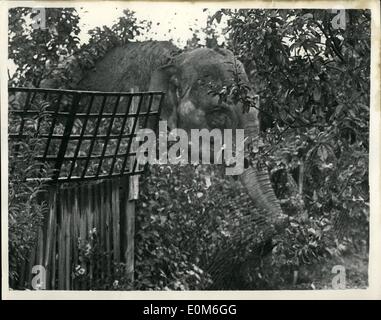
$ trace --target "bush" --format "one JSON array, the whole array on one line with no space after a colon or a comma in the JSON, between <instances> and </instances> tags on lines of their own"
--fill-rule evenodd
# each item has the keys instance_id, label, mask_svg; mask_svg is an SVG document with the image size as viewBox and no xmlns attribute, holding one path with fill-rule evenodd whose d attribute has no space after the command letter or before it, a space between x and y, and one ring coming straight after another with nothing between
<instances>
[{"instance_id":1,"label":"bush","mask_svg":"<svg viewBox=\"0 0 381 320\"><path fill-rule=\"evenodd\" d=\"M249 259L257 258L266 252L271 251L271 245L261 237L265 221L252 205L250 200L239 181L232 177L225 176L224 167L215 165L205 166L184 165L186 166L165 165L150 167L150 172L144 175L141 186L141 195L137 204L136 245L136 284L139 289L180 289L185 290L215 288L239 288L242 277L237 270Z\"/></svg>"},{"instance_id":2,"label":"bush","mask_svg":"<svg viewBox=\"0 0 381 320\"><path fill-rule=\"evenodd\" d=\"M39 119L34 118L31 125L25 124L24 131L26 138L21 141L13 140L9 140L9 165L8 204L9 216L8 214L9 254L9 269L10 287L16 286L20 276L20 268L25 262L35 244L38 231L42 224L44 216L48 209L46 201L41 201L41 195L45 190L45 179L49 174L49 165L40 163L34 158L40 149L42 141L39 137L40 132L35 125ZM19 122L15 121L11 111L10 114L9 131L13 132L18 130ZM39 120L43 123L42 118L46 115L42 112Z\"/></svg>"}]
</instances>

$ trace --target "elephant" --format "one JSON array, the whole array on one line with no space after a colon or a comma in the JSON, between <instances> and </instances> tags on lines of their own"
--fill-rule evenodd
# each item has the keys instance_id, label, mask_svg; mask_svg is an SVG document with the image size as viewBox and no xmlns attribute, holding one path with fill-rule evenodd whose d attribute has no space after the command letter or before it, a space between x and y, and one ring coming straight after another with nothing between
<instances>
[{"instance_id":1,"label":"elephant","mask_svg":"<svg viewBox=\"0 0 381 320\"><path fill-rule=\"evenodd\" d=\"M243 112L242 103L227 100L222 102L216 95L211 94L210 87L221 87L230 85L233 80L232 76L234 69L241 82L250 86L248 77L241 62L236 59L230 50L219 48L198 48L190 50L181 50L171 43L166 41L131 42L123 46L113 48L88 71L83 72L82 78L76 85L76 89L85 90L111 92L127 92L136 87L141 91L161 91L165 93L161 111L161 118L167 121L169 128L196 129L244 129L245 140L249 141L258 137L259 129L258 110L251 108L249 112ZM268 223L276 228L284 224L285 216L272 187L268 171L249 161L245 161L245 167L240 179L256 207L266 212L266 216Z\"/></svg>"}]
</instances>

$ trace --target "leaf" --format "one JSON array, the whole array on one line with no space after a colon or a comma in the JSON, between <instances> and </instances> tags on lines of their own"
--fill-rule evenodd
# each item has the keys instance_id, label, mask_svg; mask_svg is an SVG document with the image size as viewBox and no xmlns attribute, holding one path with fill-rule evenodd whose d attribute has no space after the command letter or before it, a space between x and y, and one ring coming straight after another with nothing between
<instances>
[{"instance_id":1,"label":"leaf","mask_svg":"<svg viewBox=\"0 0 381 320\"><path fill-rule=\"evenodd\" d=\"M317 153L321 160L321 161L325 162L326 161L328 157L328 153L326 147L324 145L320 145L322 146L319 146Z\"/></svg>"},{"instance_id":2,"label":"leaf","mask_svg":"<svg viewBox=\"0 0 381 320\"><path fill-rule=\"evenodd\" d=\"M211 21L216 20L218 24L219 23L221 22L222 15L222 11L219 10L212 16Z\"/></svg>"},{"instance_id":3,"label":"leaf","mask_svg":"<svg viewBox=\"0 0 381 320\"><path fill-rule=\"evenodd\" d=\"M206 177L205 175L205 180L206 188L208 188L212 185L211 178L208 174Z\"/></svg>"},{"instance_id":4,"label":"leaf","mask_svg":"<svg viewBox=\"0 0 381 320\"><path fill-rule=\"evenodd\" d=\"M313 19L313 14L309 13L307 13L303 15L302 18L303 19L308 20L309 19Z\"/></svg>"},{"instance_id":5,"label":"leaf","mask_svg":"<svg viewBox=\"0 0 381 320\"><path fill-rule=\"evenodd\" d=\"M332 227L329 225L328 225L324 227L323 230L325 232L329 232L327 231L331 230Z\"/></svg>"},{"instance_id":6,"label":"leaf","mask_svg":"<svg viewBox=\"0 0 381 320\"><path fill-rule=\"evenodd\" d=\"M294 222L290 222L290 225L294 228L296 228L300 225L298 223Z\"/></svg>"},{"instance_id":7,"label":"leaf","mask_svg":"<svg viewBox=\"0 0 381 320\"><path fill-rule=\"evenodd\" d=\"M313 98L315 102L316 102L320 101L321 97L321 91L320 87L315 87L314 91L313 92Z\"/></svg>"}]
</instances>

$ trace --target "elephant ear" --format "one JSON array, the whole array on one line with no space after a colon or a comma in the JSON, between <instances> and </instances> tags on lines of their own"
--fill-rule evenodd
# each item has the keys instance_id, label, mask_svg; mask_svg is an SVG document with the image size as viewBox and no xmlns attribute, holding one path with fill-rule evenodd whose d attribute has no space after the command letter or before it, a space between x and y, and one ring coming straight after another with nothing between
<instances>
[{"instance_id":1,"label":"elephant ear","mask_svg":"<svg viewBox=\"0 0 381 320\"><path fill-rule=\"evenodd\" d=\"M177 107L179 103L180 96L179 91L180 93L179 69L175 66L171 64L161 67L153 72L150 80L149 91L161 91L165 93L164 99L162 103L161 114L161 119L167 121L168 127L173 129L177 127ZM157 101L154 101L155 105L158 105Z\"/></svg>"}]
</instances>

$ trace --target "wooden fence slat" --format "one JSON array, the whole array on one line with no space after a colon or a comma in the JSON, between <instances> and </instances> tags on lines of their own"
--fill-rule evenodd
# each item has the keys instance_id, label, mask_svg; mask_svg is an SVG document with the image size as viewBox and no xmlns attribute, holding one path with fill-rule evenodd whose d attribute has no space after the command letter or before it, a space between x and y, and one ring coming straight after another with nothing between
<instances>
[{"instance_id":1,"label":"wooden fence slat","mask_svg":"<svg viewBox=\"0 0 381 320\"><path fill-rule=\"evenodd\" d=\"M57 252L58 256L58 262L57 266L58 270L58 290L62 290L64 289L63 280L63 264L62 251L63 243L62 230L64 222L61 219L61 224L58 228L58 248Z\"/></svg>"},{"instance_id":2,"label":"wooden fence slat","mask_svg":"<svg viewBox=\"0 0 381 320\"><path fill-rule=\"evenodd\" d=\"M110 193L111 207L110 213L111 225L111 234L112 254L112 260L114 264L118 261L116 261L117 253L117 246L116 242L117 234L116 235L117 229L116 225L117 221L116 218L115 207L116 207L114 202L115 200L115 184L110 184L111 194Z\"/></svg>"},{"instance_id":3,"label":"wooden fence slat","mask_svg":"<svg viewBox=\"0 0 381 320\"><path fill-rule=\"evenodd\" d=\"M50 283L51 289L56 289L56 275L57 247L57 231L58 225L57 221L58 221L57 215L58 217L58 212L60 205L60 191L61 190L57 189L54 191L55 195L55 199L57 202L55 205L53 214L52 231L52 239L51 260L51 266L50 279Z\"/></svg>"},{"instance_id":4,"label":"wooden fence slat","mask_svg":"<svg viewBox=\"0 0 381 320\"><path fill-rule=\"evenodd\" d=\"M107 262L107 272L110 276L111 272L111 245L112 239L111 241L112 234L110 229L112 224L111 220L112 198L112 192L111 185L110 181L106 181L104 182L105 190L105 196L106 194L105 203L105 209L106 207L105 214L105 243L106 245L105 250Z\"/></svg>"},{"instance_id":5,"label":"wooden fence slat","mask_svg":"<svg viewBox=\"0 0 381 320\"><path fill-rule=\"evenodd\" d=\"M126 267L127 278L134 282L134 245L135 223L135 202L134 200L138 198L139 187L138 182L138 176L132 176L127 179L128 183L128 197L126 197L125 210L126 210L125 214L126 226L125 224L126 238L126 251L125 255ZM130 170L133 171L135 161L135 157L130 157ZM132 105L133 110L137 108L136 103ZM134 87L133 92L137 89ZM131 124L129 128L132 128ZM134 145L132 143L132 148Z\"/></svg>"},{"instance_id":6,"label":"wooden fence slat","mask_svg":"<svg viewBox=\"0 0 381 320\"><path fill-rule=\"evenodd\" d=\"M64 290L65 288L65 283L64 279L65 273L65 249L64 251L65 245L65 237L64 235L66 227L66 214L67 216L66 207L66 202L65 200L67 196L67 190L63 189L61 195L61 215L60 224L58 230L58 289L60 290Z\"/></svg>"},{"instance_id":7,"label":"wooden fence slat","mask_svg":"<svg viewBox=\"0 0 381 320\"><path fill-rule=\"evenodd\" d=\"M130 200L130 194L126 198L126 202L125 206L126 214L125 212L126 218L126 243L127 247L126 252L126 271L128 279L134 282L134 249L135 243L134 245L135 225L135 200ZM129 193L131 190L129 188Z\"/></svg>"},{"instance_id":8,"label":"wooden fence slat","mask_svg":"<svg viewBox=\"0 0 381 320\"><path fill-rule=\"evenodd\" d=\"M84 197L81 202L81 205L79 209L79 224L80 242L81 248L84 244L85 245L87 239L86 228L86 223L87 225L86 218L86 211L84 208L86 204L84 200L86 199Z\"/></svg>"},{"instance_id":9,"label":"wooden fence slat","mask_svg":"<svg viewBox=\"0 0 381 320\"><path fill-rule=\"evenodd\" d=\"M80 225L80 231L81 247L85 249L86 251L86 246L89 240L87 230L87 224L86 197L83 197L80 208L80 219L79 223ZM86 289L89 284L87 282L86 278L81 278L81 289ZM88 270L88 265L83 262L80 264L81 268L85 268L86 273ZM82 256L84 253L82 249L82 251Z\"/></svg>"},{"instance_id":10,"label":"wooden fence slat","mask_svg":"<svg viewBox=\"0 0 381 320\"><path fill-rule=\"evenodd\" d=\"M99 189L97 185L92 185L91 188L89 186L89 192L91 195L91 202L90 200L91 208L92 213L93 211L94 217L94 225L96 229L96 238L99 243L100 227L100 217L99 208L97 204L98 203L99 195ZM95 278L99 278L100 274L101 263L98 258L94 263L94 270L93 274Z\"/></svg>"},{"instance_id":11,"label":"wooden fence slat","mask_svg":"<svg viewBox=\"0 0 381 320\"><path fill-rule=\"evenodd\" d=\"M49 213L43 211L43 220L38 231L38 241L40 242L38 245L37 259L36 262L39 265L43 266L44 260L45 246L44 237L45 237L48 220L46 216ZM37 202L44 208L46 204L48 199L47 197L48 195L46 192L42 191L37 194L36 197Z\"/></svg>"},{"instance_id":12,"label":"wooden fence slat","mask_svg":"<svg viewBox=\"0 0 381 320\"><path fill-rule=\"evenodd\" d=\"M63 220L61 231L61 248L60 252L61 260L61 266L60 264L61 270L61 290L65 290L66 288L66 283L65 279L66 273L66 234L67 216L67 212L65 209L65 214Z\"/></svg>"},{"instance_id":13,"label":"wooden fence slat","mask_svg":"<svg viewBox=\"0 0 381 320\"><path fill-rule=\"evenodd\" d=\"M86 243L86 247L88 245L92 246L92 243L90 237L90 233L89 220L90 218L88 201L86 191L84 194L83 204L81 209L84 218L83 223L84 223L83 230ZM89 273L91 268L91 261L88 261L86 265L86 275L87 273L86 282L87 280L86 286L90 285ZM90 251L92 248L89 247ZM88 248L86 248L87 252Z\"/></svg>"},{"instance_id":14,"label":"wooden fence slat","mask_svg":"<svg viewBox=\"0 0 381 320\"><path fill-rule=\"evenodd\" d=\"M128 178L129 177L125 176L120 178L120 206L119 204L120 212L120 240L121 258L124 263L126 262L127 239L127 229L126 231L127 223L126 208L128 197L128 189L129 187L128 182Z\"/></svg>"},{"instance_id":15,"label":"wooden fence slat","mask_svg":"<svg viewBox=\"0 0 381 320\"><path fill-rule=\"evenodd\" d=\"M91 189L92 191L91 185L86 185L82 187L84 200L84 206L87 213L88 218L87 221L88 225L88 229L92 231L96 225L94 223L95 219L94 218L93 203L92 194ZM89 265L89 284L90 288L92 288L94 275L94 259L95 258L91 257ZM88 237L90 237L90 234L88 234Z\"/></svg>"},{"instance_id":16,"label":"wooden fence slat","mask_svg":"<svg viewBox=\"0 0 381 320\"><path fill-rule=\"evenodd\" d=\"M129 198L130 200L134 200L138 199L139 187L139 175L136 175L129 177ZM134 172L133 171L135 165L136 157L131 155L130 159L129 168L130 172ZM138 104L135 99L132 99L131 110L131 112L136 113L138 108ZM130 118L128 123L129 131L133 133L132 131L133 129L134 121L139 121L139 119ZM135 148L137 147L135 143L131 143L131 152L136 152ZM138 92L140 88L136 87L134 87L129 90L132 92ZM135 130L139 129L136 125ZM143 99L142 96L141 99Z\"/></svg>"},{"instance_id":17,"label":"wooden fence slat","mask_svg":"<svg viewBox=\"0 0 381 320\"><path fill-rule=\"evenodd\" d=\"M137 175L130 177L129 181L129 200L137 200L139 196L139 176ZM132 169L132 166L131 167Z\"/></svg>"},{"instance_id":18,"label":"wooden fence slat","mask_svg":"<svg viewBox=\"0 0 381 320\"><path fill-rule=\"evenodd\" d=\"M88 192L84 192L86 204L87 216L88 230L89 232L93 230L94 226L94 216L92 210L91 212L90 203L89 193ZM87 191L88 187L87 185L86 190Z\"/></svg>"},{"instance_id":19,"label":"wooden fence slat","mask_svg":"<svg viewBox=\"0 0 381 320\"><path fill-rule=\"evenodd\" d=\"M82 209L85 204L84 202L84 198L81 193L81 197L78 200L78 209L75 215L76 219L76 227L77 239L76 239L78 251L78 257L77 262L75 268L75 273L76 275L74 284L75 282L76 289L80 290L84 288L83 281L82 279L78 277L78 275L77 271L78 267L82 267L82 262L80 258L81 249L84 243L83 237L82 224Z\"/></svg>"},{"instance_id":20,"label":"wooden fence slat","mask_svg":"<svg viewBox=\"0 0 381 320\"><path fill-rule=\"evenodd\" d=\"M98 184L97 189L98 187L99 197L99 201L101 201L97 203L97 205L99 212L99 239L98 237L99 243L99 250L104 250L104 222L105 218L104 209L104 189L102 184ZM104 279L105 262L105 258L101 256L99 265L100 269L100 274L99 272L100 279Z\"/></svg>"},{"instance_id":21,"label":"wooden fence slat","mask_svg":"<svg viewBox=\"0 0 381 320\"><path fill-rule=\"evenodd\" d=\"M66 196L64 200L65 202L65 220L63 230L63 237L64 241L63 248L62 254L63 252L63 274L64 290L68 290L67 279L67 271L68 267L67 265L68 259L67 254L68 254L67 250L68 236L67 227L68 229L68 220L70 213L70 209L69 204L70 206L71 189L67 187L66 192Z\"/></svg>"},{"instance_id":22,"label":"wooden fence slat","mask_svg":"<svg viewBox=\"0 0 381 320\"><path fill-rule=\"evenodd\" d=\"M72 195L73 195L72 189L69 189L67 200L67 213L66 217L65 234L65 288L66 290L70 290L71 275L71 252L70 248L71 242L70 232L71 218L71 206L70 208L71 200L73 199Z\"/></svg>"},{"instance_id":23,"label":"wooden fence slat","mask_svg":"<svg viewBox=\"0 0 381 320\"><path fill-rule=\"evenodd\" d=\"M79 205L81 204L82 198L82 188L76 188L75 192L74 193L74 198L72 210L72 221L71 225L72 231L72 236L71 245L73 249L73 254L72 269L74 272L79 264L78 242L79 236ZM79 289L77 279L74 277L72 277L72 287L75 291Z\"/></svg>"},{"instance_id":24,"label":"wooden fence slat","mask_svg":"<svg viewBox=\"0 0 381 320\"><path fill-rule=\"evenodd\" d=\"M58 266L59 274L60 290L65 290L65 239L66 219L66 213L65 211L65 215L62 221L62 225L60 229L60 237L61 241L60 242L60 247L59 258L60 263Z\"/></svg>"},{"instance_id":25,"label":"wooden fence slat","mask_svg":"<svg viewBox=\"0 0 381 320\"><path fill-rule=\"evenodd\" d=\"M119 215L120 217L119 210L120 208L119 203L119 180L116 180L112 185L112 211L111 209L113 224L113 254L115 264L120 262L120 232Z\"/></svg>"}]
</instances>

